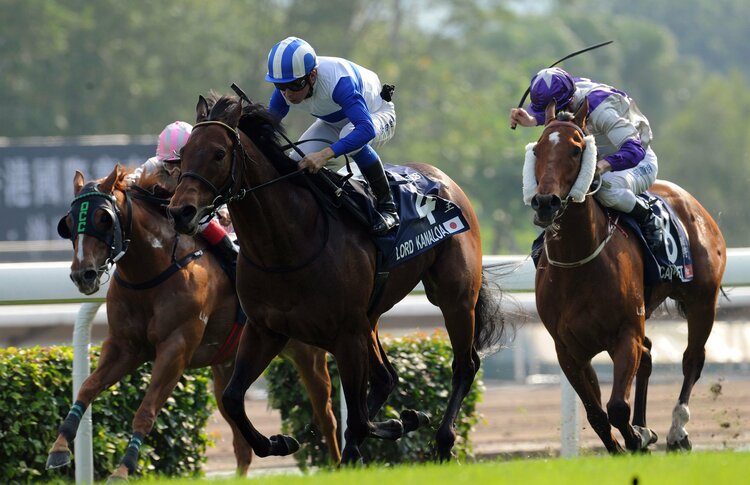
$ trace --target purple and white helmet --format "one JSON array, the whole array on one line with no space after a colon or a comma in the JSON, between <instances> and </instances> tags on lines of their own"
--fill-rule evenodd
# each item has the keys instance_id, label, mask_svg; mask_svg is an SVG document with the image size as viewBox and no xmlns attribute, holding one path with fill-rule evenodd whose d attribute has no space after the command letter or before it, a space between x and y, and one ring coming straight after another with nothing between
<instances>
[{"instance_id":1,"label":"purple and white helmet","mask_svg":"<svg viewBox=\"0 0 750 485\"><path fill-rule=\"evenodd\" d=\"M540 70L537 74L532 77L530 87L531 109L532 115L543 113L551 100L554 99L556 103L556 109L559 110L568 105L573 97L576 88L573 78L565 70L555 67Z\"/></svg>"},{"instance_id":2,"label":"purple and white helmet","mask_svg":"<svg viewBox=\"0 0 750 485\"><path fill-rule=\"evenodd\" d=\"M317 58L314 49L305 41L296 37L288 37L275 45L268 54L268 71L265 77L266 81L274 83L288 83L305 76L317 66Z\"/></svg>"}]
</instances>

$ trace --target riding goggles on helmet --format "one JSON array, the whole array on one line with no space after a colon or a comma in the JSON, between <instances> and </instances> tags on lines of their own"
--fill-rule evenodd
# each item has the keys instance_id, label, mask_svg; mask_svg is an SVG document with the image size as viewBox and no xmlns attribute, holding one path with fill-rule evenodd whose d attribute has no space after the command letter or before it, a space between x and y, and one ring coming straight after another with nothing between
<instances>
[{"instance_id":1,"label":"riding goggles on helmet","mask_svg":"<svg viewBox=\"0 0 750 485\"><path fill-rule=\"evenodd\" d=\"M282 92L288 90L295 92L300 91L306 87L309 81L308 76L303 77L290 82L284 83L273 83L277 90L282 91Z\"/></svg>"}]
</instances>

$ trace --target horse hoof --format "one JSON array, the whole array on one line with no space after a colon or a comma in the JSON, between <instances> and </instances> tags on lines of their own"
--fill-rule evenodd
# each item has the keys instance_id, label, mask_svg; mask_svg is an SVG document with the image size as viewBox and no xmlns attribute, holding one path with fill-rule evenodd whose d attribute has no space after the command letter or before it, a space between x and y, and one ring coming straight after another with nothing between
<instances>
[{"instance_id":1,"label":"horse hoof","mask_svg":"<svg viewBox=\"0 0 750 485\"><path fill-rule=\"evenodd\" d=\"M670 452L692 451L692 443L687 435L678 441L674 442L667 442L667 451Z\"/></svg>"},{"instance_id":2,"label":"horse hoof","mask_svg":"<svg viewBox=\"0 0 750 485\"><path fill-rule=\"evenodd\" d=\"M120 475L113 474L107 479L106 484L119 484L124 483L129 481L127 477L120 476Z\"/></svg>"},{"instance_id":3,"label":"horse hoof","mask_svg":"<svg viewBox=\"0 0 750 485\"><path fill-rule=\"evenodd\" d=\"M303 431L298 434L295 438L298 442L303 443L311 443L321 440L321 434L318 428L315 424L309 424L305 426Z\"/></svg>"},{"instance_id":4,"label":"horse hoof","mask_svg":"<svg viewBox=\"0 0 750 485\"><path fill-rule=\"evenodd\" d=\"M68 465L70 462L70 451L54 451L49 453L46 464L46 469L53 469Z\"/></svg>"},{"instance_id":5,"label":"horse hoof","mask_svg":"<svg viewBox=\"0 0 750 485\"><path fill-rule=\"evenodd\" d=\"M425 413L411 409L408 409L401 412L400 419L402 421L405 435L421 427L429 425L431 421L430 416Z\"/></svg>"},{"instance_id":6,"label":"horse hoof","mask_svg":"<svg viewBox=\"0 0 750 485\"><path fill-rule=\"evenodd\" d=\"M404 424L399 420L395 419L391 419L386 421L374 423L373 436L381 439L392 440L396 440L400 438L404 435Z\"/></svg>"},{"instance_id":7,"label":"horse hoof","mask_svg":"<svg viewBox=\"0 0 750 485\"><path fill-rule=\"evenodd\" d=\"M300 446L299 442L294 437L283 435L274 435L269 438L270 442L269 455L280 456L286 456L294 453L299 450Z\"/></svg>"}]
</instances>

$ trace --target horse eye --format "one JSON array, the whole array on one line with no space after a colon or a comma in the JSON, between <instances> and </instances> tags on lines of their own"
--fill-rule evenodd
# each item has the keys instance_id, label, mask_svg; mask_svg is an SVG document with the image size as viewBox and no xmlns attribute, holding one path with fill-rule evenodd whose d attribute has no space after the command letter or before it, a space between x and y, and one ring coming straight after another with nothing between
<instances>
[{"instance_id":1,"label":"horse eye","mask_svg":"<svg viewBox=\"0 0 750 485\"><path fill-rule=\"evenodd\" d=\"M226 151L222 149L218 149L216 152L215 156L215 160L219 161L223 160L226 155Z\"/></svg>"},{"instance_id":2,"label":"horse eye","mask_svg":"<svg viewBox=\"0 0 750 485\"><path fill-rule=\"evenodd\" d=\"M574 157L578 157L582 152L581 148L577 146L574 146L573 149L573 155Z\"/></svg>"},{"instance_id":3,"label":"horse eye","mask_svg":"<svg viewBox=\"0 0 750 485\"><path fill-rule=\"evenodd\" d=\"M102 225L106 227L108 227L113 223L111 215L107 212L102 210L98 212L97 216L97 223Z\"/></svg>"}]
</instances>

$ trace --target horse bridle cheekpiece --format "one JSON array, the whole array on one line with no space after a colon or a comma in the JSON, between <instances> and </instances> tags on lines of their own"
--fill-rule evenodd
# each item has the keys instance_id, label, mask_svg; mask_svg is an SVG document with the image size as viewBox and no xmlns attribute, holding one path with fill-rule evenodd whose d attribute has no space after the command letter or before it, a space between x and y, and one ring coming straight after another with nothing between
<instances>
[{"instance_id":1,"label":"horse bridle cheekpiece","mask_svg":"<svg viewBox=\"0 0 750 485\"><path fill-rule=\"evenodd\" d=\"M98 191L98 185L88 183L73 200L68 214L71 216L73 228L72 233L68 228L65 220L67 215L61 218L57 225L58 234L63 238L73 241L78 235L83 234L98 239L110 248L110 253L106 263L114 264L124 255L127 250L129 242L126 238L126 234L129 233L131 222L131 203L126 192L126 200L128 207L127 231L123 226L121 219L121 214L115 196ZM103 210L111 216L113 226L111 231L101 231L96 226L94 216L97 210Z\"/></svg>"}]
</instances>

